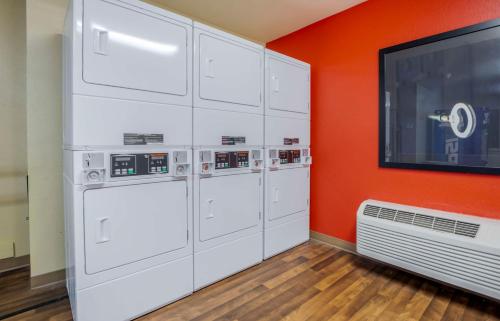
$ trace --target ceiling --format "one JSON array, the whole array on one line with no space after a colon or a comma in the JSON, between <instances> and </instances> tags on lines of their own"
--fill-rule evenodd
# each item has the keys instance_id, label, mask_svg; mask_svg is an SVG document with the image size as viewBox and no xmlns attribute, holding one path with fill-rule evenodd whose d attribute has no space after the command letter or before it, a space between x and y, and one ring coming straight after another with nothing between
<instances>
[{"instance_id":1,"label":"ceiling","mask_svg":"<svg viewBox=\"0 0 500 321\"><path fill-rule=\"evenodd\" d=\"M266 43L327 17L363 2L367 0L151 0L147 0L193 19L222 29L261 43Z\"/></svg>"}]
</instances>

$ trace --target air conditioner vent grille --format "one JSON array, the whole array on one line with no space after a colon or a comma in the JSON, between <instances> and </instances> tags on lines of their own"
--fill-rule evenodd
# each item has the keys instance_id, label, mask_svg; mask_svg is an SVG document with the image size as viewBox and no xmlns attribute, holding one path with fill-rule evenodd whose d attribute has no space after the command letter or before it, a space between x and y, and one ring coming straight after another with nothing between
<instances>
[{"instance_id":1,"label":"air conditioner vent grille","mask_svg":"<svg viewBox=\"0 0 500 321\"><path fill-rule=\"evenodd\" d=\"M474 238L477 234L479 229L479 224L457 221L455 232L455 234Z\"/></svg>"},{"instance_id":2,"label":"air conditioner vent grille","mask_svg":"<svg viewBox=\"0 0 500 321\"><path fill-rule=\"evenodd\" d=\"M454 220L436 217L434 221L433 229L436 230L445 232L450 233L454 233L456 221Z\"/></svg>"},{"instance_id":3,"label":"air conditioner vent grille","mask_svg":"<svg viewBox=\"0 0 500 321\"><path fill-rule=\"evenodd\" d=\"M376 206L368 205L367 205L364 210L364 215L370 216L373 217L378 217L378 214L381 208Z\"/></svg>"},{"instance_id":4,"label":"air conditioner vent grille","mask_svg":"<svg viewBox=\"0 0 500 321\"><path fill-rule=\"evenodd\" d=\"M432 216L420 214L416 214L415 217L413 225L414 225L426 228L432 229L432 228L434 221L434 217Z\"/></svg>"},{"instance_id":5,"label":"air conditioner vent grille","mask_svg":"<svg viewBox=\"0 0 500 321\"><path fill-rule=\"evenodd\" d=\"M415 213L408 212L402 211L398 211L396 217L395 221L400 223L409 224L413 224L414 216L415 218Z\"/></svg>"},{"instance_id":6,"label":"air conditioner vent grille","mask_svg":"<svg viewBox=\"0 0 500 321\"><path fill-rule=\"evenodd\" d=\"M399 223L418 226L436 231L459 235L474 238L476 237L480 227L479 224L453 220L453 219L442 218L418 213L413 213L405 211L401 211L394 209L370 205L367 205L363 211L363 215L386 220L393 221Z\"/></svg>"},{"instance_id":7,"label":"air conditioner vent grille","mask_svg":"<svg viewBox=\"0 0 500 321\"><path fill-rule=\"evenodd\" d=\"M379 216L377 216L381 219L384 219L392 221L394 221L396 214L397 211L394 209L382 208L380 211Z\"/></svg>"}]
</instances>

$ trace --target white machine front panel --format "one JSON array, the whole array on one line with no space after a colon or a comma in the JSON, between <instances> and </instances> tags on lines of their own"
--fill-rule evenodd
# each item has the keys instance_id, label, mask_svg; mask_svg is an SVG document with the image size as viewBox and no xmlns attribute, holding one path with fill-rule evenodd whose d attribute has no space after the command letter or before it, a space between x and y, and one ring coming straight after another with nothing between
<instances>
[{"instance_id":1,"label":"white machine front panel","mask_svg":"<svg viewBox=\"0 0 500 321\"><path fill-rule=\"evenodd\" d=\"M180 106L124 100L74 95L74 106L71 123L65 122L65 145L82 146L124 146L124 134L130 133L137 134L162 134L164 139L163 145L192 145L192 108Z\"/></svg>"},{"instance_id":2,"label":"white machine front panel","mask_svg":"<svg viewBox=\"0 0 500 321\"><path fill-rule=\"evenodd\" d=\"M265 229L264 234L264 258L266 259L272 256L285 251L310 239L309 215L298 215L287 221Z\"/></svg>"},{"instance_id":3,"label":"white machine front panel","mask_svg":"<svg viewBox=\"0 0 500 321\"><path fill-rule=\"evenodd\" d=\"M308 174L309 168L303 167L293 168L267 172L267 189L266 196L268 200L268 213L266 216L266 221L271 221L301 212L305 212L308 208L309 190L309 179Z\"/></svg>"},{"instance_id":4,"label":"white machine front panel","mask_svg":"<svg viewBox=\"0 0 500 321\"><path fill-rule=\"evenodd\" d=\"M193 293L193 259L191 255L165 264L159 264L147 269L87 288L76 293L77 300L76 304L72 304L72 310L75 321L101 321L124 320L132 320L151 311L159 308L173 301Z\"/></svg>"},{"instance_id":5,"label":"white machine front panel","mask_svg":"<svg viewBox=\"0 0 500 321\"><path fill-rule=\"evenodd\" d=\"M310 71L306 64L299 64L291 60L278 58L267 54L267 85L268 109L271 110L281 111L294 113L309 114L309 77Z\"/></svg>"},{"instance_id":6,"label":"white machine front panel","mask_svg":"<svg viewBox=\"0 0 500 321\"><path fill-rule=\"evenodd\" d=\"M225 242L217 246L213 247L194 253L194 288L197 290L210 284L218 281L240 271L258 263L262 261L263 257L263 234L261 230L257 232L237 239Z\"/></svg>"},{"instance_id":7,"label":"white machine front panel","mask_svg":"<svg viewBox=\"0 0 500 321\"><path fill-rule=\"evenodd\" d=\"M226 235L257 226L260 221L260 206L261 202L260 173L254 173L250 174L228 175L205 178L200 178L199 202L200 200L199 209L200 241L207 241L211 239Z\"/></svg>"},{"instance_id":8,"label":"white machine front panel","mask_svg":"<svg viewBox=\"0 0 500 321\"><path fill-rule=\"evenodd\" d=\"M263 51L236 41L232 39L228 39L196 29L195 38L196 44L195 46L199 52L195 61L197 73L195 75L195 82L198 82L198 97L201 101L206 100L216 102L242 105L247 108L255 109L255 112L261 111L262 102L263 68ZM203 102L199 103L195 98L195 106L203 107L207 107ZM232 110L242 110L236 107Z\"/></svg>"},{"instance_id":9,"label":"white machine front panel","mask_svg":"<svg viewBox=\"0 0 500 321\"><path fill-rule=\"evenodd\" d=\"M88 83L161 93L179 96L185 96L189 94L188 86L189 66L191 56L189 43L192 27L145 10L140 11L134 6L114 0L84 0L83 42L83 79Z\"/></svg>"},{"instance_id":10,"label":"white machine front panel","mask_svg":"<svg viewBox=\"0 0 500 321\"><path fill-rule=\"evenodd\" d=\"M302 119L283 117L269 116L265 115L265 146L278 146L286 144L285 140L295 140L294 144L299 145L306 146L310 145L310 119Z\"/></svg>"},{"instance_id":11,"label":"white machine front panel","mask_svg":"<svg viewBox=\"0 0 500 321\"><path fill-rule=\"evenodd\" d=\"M187 192L186 180L178 181L112 187L87 190L84 194L85 255L86 274L92 274L165 253L176 251L187 246L188 215Z\"/></svg>"},{"instance_id":12,"label":"white machine front panel","mask_svg":"<svg viewBox=\"0 0 500 321\"><path fill-rule=\"evenodd\" d=\"M199 108L194 108L193 113L193 145L198 146L202 145L206 146L223 145L223 137L239 137L244 138L246 146L262 146L264 139L264 123L262 115L236 112L223 111Z\"/></svg>"}]
</instances>

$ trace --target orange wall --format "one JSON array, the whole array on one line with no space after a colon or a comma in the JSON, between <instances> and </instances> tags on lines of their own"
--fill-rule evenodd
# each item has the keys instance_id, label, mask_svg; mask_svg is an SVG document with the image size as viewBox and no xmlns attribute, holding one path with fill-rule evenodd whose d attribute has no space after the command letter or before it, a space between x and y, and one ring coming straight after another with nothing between
<instances>
[{"instance_id":1,"label":"orange wall","mask_svg":"<svg viewBox=\"0 0 500 321\"><path fill-rule=\"evenodd\" d=\"M268 44L269 48L310 63L312 67L312 152L313 158L311 194L311 228L316 231L349 241L355 242L355 213L360 203L368 198L484 216L500 218L500 177L496 176L378 168L378 49L499 17L500 7L498 0L369 0L364 3L346 11L328 18Z\"/></svg>"}]
</instances>

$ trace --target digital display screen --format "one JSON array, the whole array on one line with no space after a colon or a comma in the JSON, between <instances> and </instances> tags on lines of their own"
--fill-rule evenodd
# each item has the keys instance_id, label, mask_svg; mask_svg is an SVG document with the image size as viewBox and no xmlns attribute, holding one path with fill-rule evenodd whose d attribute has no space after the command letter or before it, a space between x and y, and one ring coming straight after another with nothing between
<instances>
[{"instance_id":1,"label":"digital display screen","mask_svg":"<svg viewBox=\"0 0 500 321\"><path fill-rule=\"evenodd\" d=\"M126 162L131 161L132 157L128 156L126 157L115 157L114 160L120 162Z\"/></svg>"},{"instance_id":2,"label":"digital display screen","mask_svg":"<svg viewBox=\"0 0 500 321\"><path fill-rule=\"evenodd\" d=\"M167 155L166 153L162 153L160 154L150 154L150 158L153 160L159 160L159 159L163 160Z\"/></svg>"}]
</instances>

